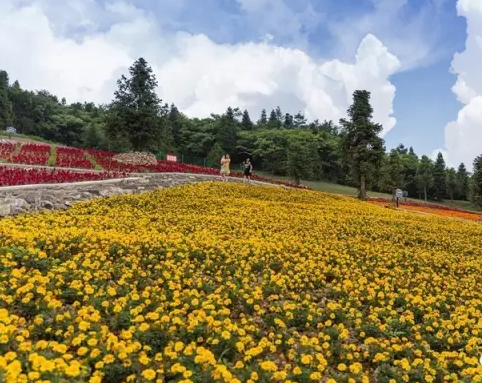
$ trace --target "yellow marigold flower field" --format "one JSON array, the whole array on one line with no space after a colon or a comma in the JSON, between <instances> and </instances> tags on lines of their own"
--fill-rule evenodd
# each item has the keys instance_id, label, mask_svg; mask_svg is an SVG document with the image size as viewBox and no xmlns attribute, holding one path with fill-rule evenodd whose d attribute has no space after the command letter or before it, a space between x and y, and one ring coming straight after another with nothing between
<instances>
[{"instance_id":1,"label":"yellow marigold flower field","mask_svg":"<svg viewBox=\"0 0 482 383\"><path fill-rule=\"evenodd\" d=\"M235 382L321 382L325 383L482 382L482 368L478 360L482 352L482 224L396 211L351 199L314 192L211 183L169 189L142 195L118 197L78 204L67 211L22 216L0 220L0 382L19 382L55 383L178 382L182 383Z\"/></svg>"}]
</instances>

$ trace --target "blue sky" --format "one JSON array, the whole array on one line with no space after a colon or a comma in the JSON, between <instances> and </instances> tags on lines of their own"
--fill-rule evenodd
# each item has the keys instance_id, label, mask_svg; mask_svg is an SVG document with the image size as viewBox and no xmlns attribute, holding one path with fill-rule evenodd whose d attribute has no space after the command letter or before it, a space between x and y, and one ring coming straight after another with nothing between
<instances>
[{"instance_id":1,"label":"blue sky","mask_svg":"<svg viewBox=\"0 0 482 383\"><path fill-rule=\"evenodd\" d=\"M479 69L482 62L482 49L476 42L482 33L482 2L478 0L123 0L1 0L0 5L0 35L10 35L9 39L0 39L0 66L27 89L47 89L71 102L80 101L109 102L116 87L116 80L141 55L151 64L160 84L159 95L168 103L174 102L186 115L204 117L212 112L221 113L230 105L248 109L256 120L262 108L270 109L280 105L284 112L304 112L308 118L337 120L344 117L354 89L371 90L375 121L383 124L387 147L392 148L400 143L414 147L417 153L430 155L441 149L454 167L461 161L470 163L482 147L482 75Z\"/></svg>"},{"instance_id":2,"label":"blue sky","mask_svg":"<svg viewBox=\"0 0 482 383\"><path fill-rule=\"evenodd\" d=\"M454 53L463 51L466 38L466 20L456 14L456 0L450 0L435 2L431 0L409 0L393 17L393 28L368 28L366 32L372 32L383 42L385 38L389 41L395 37L403 39L404 32L408 29L408 37L420 38L423 43L429 45L429 50L426 56L412 67L395 74L391 77L391 81L396 88L396 96L394 100L394 116L397 120L397 125L385 137L388 149L402 143L414 147L417 152L428 154L437 149L444 147L444 128L447 123L456 119L461 106L452 92L451 87L455 84L456 76L449 71ZM172 28L178 28L193 33L203 33L216 42L234 44L242 42L259 40L264 34L272 34L272 43L283 46L299 47L316 59L330 59L340 57L339 52L344 50L330 24L343 24L366 17L376 12L376 7L373 1L339 0L335 1L319 0L283 1L284 6L292 12L293 19L298 19L301 27L297 34L287 27L287 32L270 22L271 17L268 6L259 14L247 12L237 0L208 0L206 1L187 1L178 14L179 16ZM162 19L162 6L152 6L152 11ZM406 42L416 52L419 41L415 40ZM350 57L354 47L349 45L346 49L346 57ZM421 17L424 25L412 26Z\"/></svg>"}]
</instances>

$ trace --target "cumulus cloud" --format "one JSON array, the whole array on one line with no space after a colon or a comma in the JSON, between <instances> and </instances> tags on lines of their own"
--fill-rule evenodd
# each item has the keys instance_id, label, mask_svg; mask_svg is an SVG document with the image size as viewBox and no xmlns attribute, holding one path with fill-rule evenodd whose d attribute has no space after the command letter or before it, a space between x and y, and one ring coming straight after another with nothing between
<instances>
[{"instance_id":1,"label":"cumulus cloud","mask_svg":"<svg viewBox=\"0 0 482 383\"><path fill-rule=\"evenodd\" d=\"M482 60L482 3L478 0L458 0L457 7L458 14L466 18L467 22L467 35L465 51L455 54L452 63L452 70L457 76L457 81L452 90L460 102L464 104L458 115L457 120L448 123L445 129L445 144L447 152L453 163L463 162L470 168L474 158L482 153L482 73L479 68Z\"/></svg>"},{"instance_id":2,"label":"cumulus cloud","mask_svg":"<svg viewBox=\"0 0 482 383\"><path fill-rule=\"evenodd\" d=\"M22 6L15 5L17 0L5 0L0 5L0 35L9 37L0 39L0 67L9 71L11 79L18 79L23 87L31 89L47 89L59 96L65 96L69 102L80 101L109 102L116 87L116 79L139 57L144 57L151 64L159 82L159 94L166 102L173 102L189 116L207 117L211 112L221 113L229 106L247 108L256 119L262 108L270 109L279 105L284 111L294 113L302 111L310 118L337 120L345 116L354 90L363 89L371 90L375 121L384 125L384 134L395 126L392 107L396 89L388 78L399 69L400 62L375 36L368 34L360 43L355 57L349 62L335 60L318 62L301 50L277 46L270 41L233 44L217 44L204 35L163 31L149 13L124 2L111 3L108 7L95 10L95 18L90 9L81 8L75 19L75 25L90 28L74 35L64 32L73 22L66 23L62 15L49 13L42 1L30 0ZM112 21L108 28L95 27L107 19ZM76 4L79 0L68 0L63 5Z\"/></svg>"}]
</instances>

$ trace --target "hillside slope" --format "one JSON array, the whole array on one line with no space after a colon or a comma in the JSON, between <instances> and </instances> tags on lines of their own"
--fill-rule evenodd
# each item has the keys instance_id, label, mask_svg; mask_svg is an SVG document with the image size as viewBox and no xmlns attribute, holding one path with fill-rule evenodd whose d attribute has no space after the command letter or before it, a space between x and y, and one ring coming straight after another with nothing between
<instances>
[{"instance_id":1,"label":"hillside slope","mask_svg":"<svg viewBox=\"0 0 482 383\"><path fill-rule=\"evenodd\" d=\"M437 382L474 382L482 377L482 367L477 363L482 349L482 274L482 225L391 210L351 199L314 192L224 184L199 184L136 196L124 196L76 205L68 211L28 216L0 221L2 244L0 270L0 328L0 380L32 372L52 381L109 382L133 381L210 382Z\"/></svg>"}]
</instances>

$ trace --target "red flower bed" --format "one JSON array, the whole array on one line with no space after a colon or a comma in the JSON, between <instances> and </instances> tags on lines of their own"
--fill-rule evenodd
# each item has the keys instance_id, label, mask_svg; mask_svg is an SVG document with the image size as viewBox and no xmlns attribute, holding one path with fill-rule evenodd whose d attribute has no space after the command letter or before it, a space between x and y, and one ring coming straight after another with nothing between
<instances>
[{"instance_id":1,"label":"red flower bed","mask_svg":"<svg viewBox=\"0 0 482 383\"><path fill-rule=\"evenodd\" d=\"M410 206L427 208L450 211L455 211L467 213L478 214L482 215L482 213L474 212L459 208L443 205L431 203L427 203L422 201L417 201L409 200L405 202L400 203L405 206ZM388 198L382 198L379 197L375 198L368 198L369 201L377 202L390 203L392 200Z\"/></svg>"},{"instance_id":2,"label":"red flower bed","mask_svg":"<svg viewBox=\"0 0 482 383\"><path fill-rule=\"evenodd\" d=\"M50 156L51 148L49 145L45 145L33 144L27 143L29 144L23 144L19 153L11 157L11 162L13 163L33 165L40 165L45 166L47 163Z\"/></svg>"},{"instance_id":3,"label":"red flower bed","mask_svg":"<svg viewBox=\"0 0 482 383\"><path fill-rule=\"evenodd\" d=\"M60 167L80 168L87 169L93 169L94 167L91 161L87 158L84 150L73 148L61 147L57 147L57 153L56 162L55 166Z\"/></svg>"},{"instance_id":4,"label":"red flower bed","mask_svg":"<svg viewBox=\"0 0 482 383\"><path fill-rule=\"evenodd\" d=\"M0 159L3 159L7 161L10 161L12 156L15 152L16 144L11 142L4 142L0 143Z\"/></svg>"},{"instance_id":5,"label":"red flower bed","mask_svg":"<svg viewBox=\"0 0 482 383\"><path fill-rule=\"evenodd\" d=\"M2 166L0 168L0 186L8 186L34 184L55 183L64 183L86 181L90 181L125 177L125 174L121 173L114 173L100 172L96 173L90 172L75 172L63 170L49 169L35 169L13 168Z\"/></svg>"}]
</instances>

